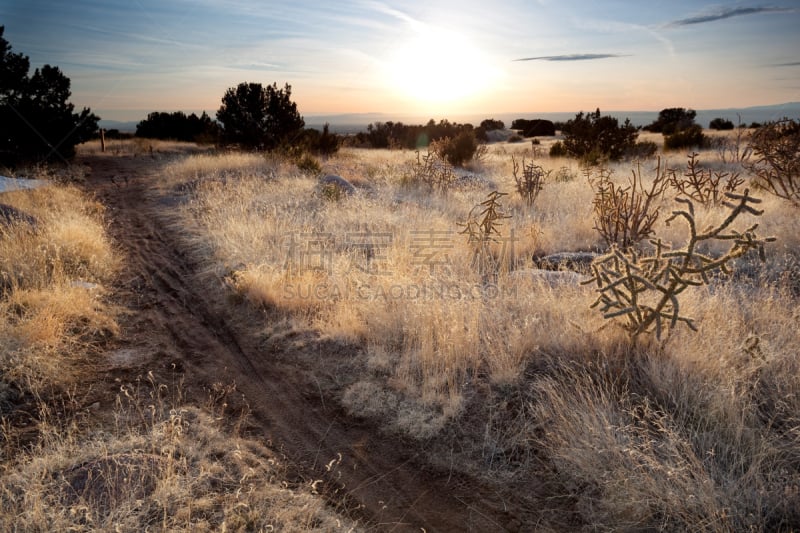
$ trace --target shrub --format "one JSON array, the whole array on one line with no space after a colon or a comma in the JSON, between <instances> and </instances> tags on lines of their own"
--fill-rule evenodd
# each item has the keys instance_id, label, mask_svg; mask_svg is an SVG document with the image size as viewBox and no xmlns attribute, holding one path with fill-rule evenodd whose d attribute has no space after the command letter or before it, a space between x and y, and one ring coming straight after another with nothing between
<instances>
[{"instance_id":1,"label":"shrub","mask_svg":"<svg viewBox=\"0 0 800 533\"><path fill-rule=\"evenodd\" d=\"M431 143L431 149L438 154L441 158L447 160L452 166L462 166L466 163L472 160L478 151L479 145L477 140L473 131L463 131L454 138L445 138Z\"/></svg>"},{"instance_id":2,"label":"shrub","mask_svg":"<svg viewBox=\"0 0 800 533\"><path fill-rule=\"evenodd\" d=\"M619 160L623 154L634 146L639 131L627 119L621 126L616 118L608 116L601 116L599 108L593 113L589 113L585 115L581 112L576 115L575 119L568 121L564 146L569 155L589 161L598 161L604 159Z\"/></svg>"},{"instance_id":3,"label":"shrub","mask_svg":"<svg viewBox=\"0 0 800 533\"><path fill-rule=\"evenodd\" d=\"M696 111L691 109L679 108L667 108L660 111L657 119L652 123L643 127L644 130L663 134L664 135L670 135L688 128L695 124Z\"/></svg>"},{"instance_id":4,"label":"shrub","mask_svg":"<svg viewBox=\"0 0 800 533\"><path fill-rule=\"evenodd\" d=\"M704 146L706 142L706 138L702 131L702 128L698 125L693 125L687 128L665 136L664 145L665 149L674 150L688 148L700 148Z\"/></svg>"},{"instance_id":5,"label":"shrub","mask_svg":"<svg viewBox=\"0 0 800 533\"><path fill-rule=\"evenodd\" d=\"M796 205L800 205L800 121L785 119L780 121L765 124L753 133L750 140L750 148L752 155L745 161L745 167L754 173L756 178L754 184L781 198L788 200Z\"/></svg>"},{"instance_id":6,"label":"shrub","mask_svg":"<svg viewBox=\"0 0 800 533\"><path fill-rule=\"evenodd\" d=\"M574 181L577 177L577 174L572 171L569 167L562 166L556 173L554 178L555 182L562 183L566 183Z\"/></svg>"},{"instance_id":7,"label":"shrub","mask_svg":"<svg viewBox=\"0 0 800 533\"><path fill-rule=\"evenodd\" d=\"M556 132L555 124L551 121L542 119L534 119L530 120L526 119L517 119L512 122L512 129L520 130L521 134L525 137L548 136L554 136Z\"/></svg>"},{"instance_id":8,"label":"shrub","mask_svg":"<svg viewBox=\"0 0 800 533\"><path fill-rule=\"evenodd\" d=\"M652 141L639 141L634 144L634 146L627 150L624 154L626 158L635 159L645 159L650 158L656 155L659 149L658 144Z\"/></svg>"},{"instance_id":9,"label":"shrub","mask_svg":"<svg viewBox=\"0 0 800 533\"><path fill-rule=\"evenodd\" d=\"M709 129L720 130L733 130L735 126L733 122L729 120L721 118L715 118L709 122Z\"/></svg>"},{"instance_id":10,"label":"shrub","mask_svg":"<svg viewBox=\"0 0 800 533\"><path fill-rule=\"evenodd\" d=\"M484 119L480 124L481 128L486 131L501 130L505 129L505 125L502 120L488 119Z\"/></svg>"},{"instance_id":11,"label":"shrub","mask_svg":"<svg viewBox=\"0 0 800 533\"><path fill-rule=\"evenodd\" d=\"M632 173L627 187L615 183L611 178L612 172L607 169L598 169L596 177L593 171L587 170L587 178L594 192L593 207L595 219L595 228L601 235L608 245L627 250L654 233L653 227L659 216L659 206L668 182L669 172L663 169L659 158L655 171L656 173L648 189L642 177L640 164Z\"/></svg>"},{"instance_id":12,"label":"shrub","mask_svg":"<svg viewBox=\"0 0 800 533\"><path fill-rule=\"evenodd\" d=\"M524 140L521 136L517 135L511 135L513 136L509 137L507 142L512 143L519 143L524 141Z\"/></svg>"},{"instance_id":13,"label":"shrub","mask_svg":"<svg viewBox=\"0 0 800 533\"><path fill-rule=\"evenodd\" d=\"M329 156L335 154L339 150L341 142L339 136L334 133L330 133L328 123L324 124L322 132L315 129L305 129L303 131L300 143L304 149L323 156Z\"/></svg>"},{"instance_id":14,"label":"shrub","mask_svg":"<svg viewBox=\"0 0 800 533\"><path fill-rule=\"evenodd\" d=\"M312 176L320 174L322 172L322 168L319 162L311 155L307 153L303 153L297 160L296 164L299 170L304 174Z\"/></svg>"},{"instance_id":15,"label":"shrub","mask_svg":"<svg viewBox=\"0 0 800 533\"><path fill-rule=\"evenodd\" d=\"M417 158L416 162L412 168L412 174L403 180L410 185L423 184L428 187L431 191L437 191L442 193L446 193L455 181L457 177L454 173L451 164L438 153L430 150L427 154L423 155L416 151Z\"/></svg>"},{"instance_id":16,"label":"shrub","mask_svg":"<svg viewBox=\"0 0 800 533\"><path fill-rule=\"evenodd\" d=\"M552 145L549 152L549 157L567 157L568 155L567 149L562 141L558 141Z\"/></svg>"}]
</instances>

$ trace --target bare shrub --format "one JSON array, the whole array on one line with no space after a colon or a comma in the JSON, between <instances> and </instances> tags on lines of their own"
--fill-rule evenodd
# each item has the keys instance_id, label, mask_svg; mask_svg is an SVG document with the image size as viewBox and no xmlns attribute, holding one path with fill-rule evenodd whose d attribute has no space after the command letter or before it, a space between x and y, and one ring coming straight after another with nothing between
<instances>
[{"instance_id":1,"label":"bare shrub","mask_svg":"<svg viewBox=\"0 0 800 533\"><path fill-rule=\"evenodd\" d=\"M760 258L764 261L764 244L776 240L772 238L760 238L755 234L758 223L741 232L732 229L726 233L731 224L744 212L759 217L763 212L751 206L761 202L746 191L742 194L726 193L726 197L738 203L723 203L732 210L722 224L698 233L693 204L689 199L677 198L687 209L675 210L666 223L682 217L688 225L690 232L689 242L682 249L672 250L659 239L650 241L655 247L655 255L643 256L632 250L624 250L614 247L611 252L593 261L594 277L587 283L596 283L599 296L591 307L598 307L607 319L624 319L623 326L633 338L654 330L659 339L666 325L671 331L681 321L694 331L696 328L692 319L681 314L678 296L689 287L709 284L712 272L730 273L730 262L752 250L757 250ZM733 242L728 251L719 257L711 257L698 252L702 243L713 240Z\"/></svg>"},{"instance_id":2,"label":"bare shrub","mask_svg":"<svg viewBox=\"0 0 800 533\"><path fill-rule=\"evenodd\" d=\"M681 194L703 205L715 205L723 201L725 192L734 192L743 185L745 180L741 178L739 173L717 172L700 167L697 151L689 154L686 170L680 178L674 170L670 170L669 184Z\"/></svg>"},{"instance_id":3,"label":"bare shrub","mask_svg":"<svg viewBox=\"0 0 800 533\"><path fill-rule=\"evenodd\" d=\"M653 233L653 227L659 216L659 205L668 183L669 171L661 167L660 158L655 169L656 174L648 188L644 181L641 171L641 163L637 165L628 181L628 186L619 185L612 180L612 171L606 168L602 168L595 170L587 169L586 174L594 193L593 208L595 216L595 227L609 246L614 245L625 251Z\"/></svg>"},{"instance_id":4,"label":"bare shrub","mask_svg":"<svg viewBox=\"0 0 800 533\"><path fill-rule=\"evenodd\" d=\"M538 165L533 162L526 164L524 157L522 161L523 173L520 177L518 173L520 166L512 154L513 175L519 195L526 201L529 207L533 207L534 203L543 187L545 178L549 177L553 170L545 170L542 166Z\"/></svg>"},{"instance_id":5,"label":"bare shrub","mask_svg":"<svg viewBox=\"0 0 800 533\"><path fill-rule=\"evenodd\" d=\"M756 130L752 135L750 141L750 147L752 154L744 164L746 168L754 173L756 178L754 184L781 198L788 200L796 205L800 205L800 121L786 119L781 121L768 124Z\"/></svg>"},{"instance_id":6,"label":"bare shrub","mask_svg":"<svg viewBox=\"0 0 800 533\"><path fill-rule=\"evenodd\" d=\"M426 186L431 190L443 193L447 192L455 182L457 177L453 170L453 166L436 151L430 151L424 155L417 151L417 159L413 166L411 175L406 181L415 184L422 184Z\"/></svg>"}]
</instances>

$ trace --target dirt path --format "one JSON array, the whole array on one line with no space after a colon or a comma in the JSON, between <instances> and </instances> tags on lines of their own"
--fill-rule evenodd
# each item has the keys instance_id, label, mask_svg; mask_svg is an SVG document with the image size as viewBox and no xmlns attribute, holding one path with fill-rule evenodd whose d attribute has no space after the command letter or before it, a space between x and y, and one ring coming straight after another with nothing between
<instances>
[{"instance_id":1,"label":"dirt path","mask_svg":"<svg viewBox=\"0 0 800 533\"><path fill-rule=\"evenodd\" d=\"M112 235L126 257L126 266L115 290L121 303L133 311L123 324L122 347L111 355L106 378L129 376L155 369L160 376L182 373L189 402L205 403L210 383L235 383L251 409L249 430L268 441L296 467L297 481L310 484L315 480L324 480L316 485L338 509L379 531L501 531L521 529L513 504L482 488L480 484L450 472L437 472L425 467L417 454L405 451L402 443L380 434L376 429L346 416L330 400L326 402L316 384L298 367L269 355L248 336L229 313L211 301L213 293L199 283L196 270L162 220L168 205L152 199L145 193L158 177L159 162L146 158L95 156L82 159L92 170L86 186L106 206ZM291 349L287 341L285 346L272 346L274 351Z\"/></svg>"}]
</instances>

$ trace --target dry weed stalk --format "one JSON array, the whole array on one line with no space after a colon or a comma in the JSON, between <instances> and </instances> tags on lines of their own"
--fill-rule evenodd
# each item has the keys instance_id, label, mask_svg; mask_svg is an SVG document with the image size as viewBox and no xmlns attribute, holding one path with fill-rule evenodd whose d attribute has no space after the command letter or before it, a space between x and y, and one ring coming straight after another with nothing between
<instances>
[{"instance_id":1,"label":"dry weed stalk","mask_svg":"<svg viewBox=\"0 0 800 533\"><path fill-rule=\"evenodd\" d=\"M499 262L491 255L490 244L502 242L502 235L498 229L502 224L501 220L511 218L511 216L505 214L499 199L508 194L495 191L491 192L483 202L474 206L469 213L465 223L457 223L465 228L459 233L468 235L468 242L474 246L474 261L484 274L489 270L496 271Z\"/></svg>"},{"instance_id":2,"label":"dry weed stalk","mask_svg":"<svg viewBox=\"0 0 800 533\"><path fill-rule=\"evenodd\" d=\"M678 296L689 287L708 284L713 271L730 272L730 261L756 249L760 259L764 261L764 243L775 241L774 237L760 238L755 233L758 223L741 232L727 228L744 212L758 217L763 213L752 206L762 201L749 195L749 189L742 194L724 193L727 197L737 203L723 202L732 211L719 225L700 233L697 228L693 204L690 199L680 198L675 200L686 205L686 209L675 210L666 223L682 217L689 226L690 239L684 248L672 251L659 238L650 241L655 247L655 256L642 256L633 250L623 250L615 246L609 253L593 261L593 278L585 283L596 283L599 296L591 307L599 307L605 318L625 318L624 327L633 338L643 333L655 330L656 337L660 339L665 325L671 330L681 321L696 332L693 320L681 314ZM727 252L716 258L702 254L697 250L703 242L713 240L733 242Z\"/></svg>"},{"instance_id":3,"label":"dry weed stalk","mask_svg":"<svg viewBox=\"0 0 800 533\"><path fill-rule=\"evenodd\" d=\"M716 205L723 201L725 192L734 192L743 185L745 180L741 178L739 173L717 172L701 168L697 159L698 153L694 152L688 155L687 167L681 179L674 170L670 170L669 184L681 194L704 205Z\"/></svg>"},{"instance_id":4,"label":"dry weed stalk","mask_svg":"<svg viewBox=\"0 0 800 533\"><path fill-rule=\"evenodd\" d=\"M438 191L444 194L451 187L457 178L453 170L453 166L435 151L429 151L426 155L421 155L417 150L417 161L413 168L411 180L414 183L423 183L433 191Z\"/></svg>"},{"instance_id":5,"label":"dry weed stalk","mask_svg":"<svg viewBox=\"0 0 800 533\"><path fill-rule=\"evenodd\" d=\"M532 162L527 165L523 156L522 162L523 172L522 177L518 176L519 164L512 154L513 175L519 195L526 201L528 206L532 208L544 184L544 180L552 173L552 170L545 171L543 167Z\"/></svg>"},{"instance_id":6,"label":"dry weed stalk","mask_svg":"<svg viewBox=\"0 0 800 533\"><path fill-rule=\"evenodd\" d=\"M669 172L661 166L660 157L655 168L656 174L649 188L645 185L641 172L641 164L637 163L637 168L633 170L627 187L616 184L611 178L613 172L606 168L597 169L598 177L593 177L591 168L585 172L594 193L593 208L595 216L595 228L609 245L615 245L623 250L627 250L645 238L653 234L653 227L658 218L659 212L658 204L661 200L668 183Z\"/></svg>"},{"instance_id":7,"label":"dry weed stalk","mask_svg":"<svg viewBox=\"0 0 800 533\"><path fill-rule=\"evenodd\" d=\"M741 117L739 117L735 133L733 137L719 137L712 144L716 150L720 160L724 163L741 163L749 157L751 150L749 146L744 146L744 142L746 137L745 129L741 122Z\"/></svg>"}]
</instances>

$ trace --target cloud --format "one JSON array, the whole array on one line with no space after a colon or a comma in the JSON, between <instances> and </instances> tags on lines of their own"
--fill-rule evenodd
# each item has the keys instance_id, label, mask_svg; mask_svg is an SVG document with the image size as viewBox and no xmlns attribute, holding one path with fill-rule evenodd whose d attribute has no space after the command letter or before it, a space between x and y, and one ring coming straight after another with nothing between
<instances>
[{"instance_id":1,"label":"cloud","mask_svg":"<svg viewBox=\"0 0 800 533\"><path fill-rule=\"evenodd\" d=\"M787 67L800 66L800 61L796 62L779 63L771 66L778 67Z\"/></svg>"},{"instance_id":2,"label":"cloud","mask_svg":"<svg viewBox=\"0 0 800 533\"><path fill-rule=\"evenodd\" d=\"M538 60L543 61L575 61L592 60L622 57L627 57L626 55L616 54L568 54L566 55L542 56L522 58L513 60L514 61L534 61Z\"/></svg>"},{"instance_id":3,"label":"cloud","mask_svg":"<svg viewBox=\"0 0 800 533\"><path fill-rule=\"evenodd\" d=\"M771 7L743 7L735 8L721 7L716 11L677 20L668 23L667 27L675 27L684 26L707 23L734 17L767 13L790 12L794 9Z\"/></svg>"}]
</instances>

